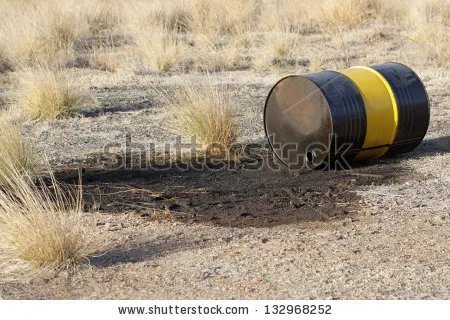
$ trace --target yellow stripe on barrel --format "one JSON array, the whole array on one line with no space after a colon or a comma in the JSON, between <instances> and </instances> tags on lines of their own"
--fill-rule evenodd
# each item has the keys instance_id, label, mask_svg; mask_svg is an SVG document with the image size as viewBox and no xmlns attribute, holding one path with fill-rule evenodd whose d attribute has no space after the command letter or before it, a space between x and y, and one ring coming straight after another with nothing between
<instances>
[{"instance_id":1,"label":"yellow stripe on barrel","mask_svg":"<svg viewBox=\"0 0 450 320\"><path fill-rule=\"evenodd\" d=\"M389 149L395 138L398 122L398 114L396 101L392 89L384 77L375 70L368 67L357 66L352 68L340 71L351 79L357 86L363 98L366 110L367 124L367 129L363 149L370 149L359 152L354 160L367 160L379 158L385 154Z\"/></svg>"}]
</instances>

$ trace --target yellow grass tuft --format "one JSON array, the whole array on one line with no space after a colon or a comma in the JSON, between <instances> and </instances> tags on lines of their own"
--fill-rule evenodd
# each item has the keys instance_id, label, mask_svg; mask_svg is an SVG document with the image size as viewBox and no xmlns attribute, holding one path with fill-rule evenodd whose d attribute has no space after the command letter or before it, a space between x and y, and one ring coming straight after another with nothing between
<instances>
[{"instance_id":1,"label":"yellow grass tuft","mask_svg":"<svg viewBox=\"0 0 450 320\"><path fill-rule=\"evenodd\" d=\"M139 53L144 63L156 71L167 72L174 69L179 65L181 58L181 44L176 33L166 29L162 28L155 30L140 30L135 37L137 37L136 42Z\"/></svg>"},{"instance_id":2,"label":"yellow grass tuft","mask_svg":"<svg viewBox=\"0 0 450 320\"><path fill-rule=\"evenodd\" d=\"M334 26L343 26L352 28L357 27L361 27L369 21L370 17L374 15L374 9L373 4L377 1L371 0L342 0L338 1L332 0L328 2L327 11L324 11L323 19L325 19Z\"/></svg>"},{"instance_id":3,"label":"yellow grass tuft","mask_svg":"<svg viewBox=\"0 0 450 320\"><path fill-rule=\"evenodd\" d=\"M22 111L26 118L33 120L42 119L50 120L67 117L75 113L77 109L83 101L83 87L77 79L73 79L70 72L64 70L57 72L47 69L42 68L37 70L31 70L20 73L18 77L17 108Z\"/></svg>"},{"instance_id":4,"label":"yellow grass tuft","mask_svg":"<svg viewBox=\"0 0 450 320\"><path fill-rule=\"evenodd\" d=\"M272 39L268 43L270 48L272 52L272 56L277 59L282 58L287 58L292 56L295 52L298 47L299 34L291 33L287 32L282 32L276 33Z\"/></svg>"},{"instance_id":5,"label":"yellow grass tuft","mask_svg":"<svg viewBox=\"0 0 450 320\"><path fill-rule=\"evenodd\" d=\"M104 34L113 31L120 26L124 19L122 13L124 9L121 2L117 1L97 0L93 0L86 2L80 13L81 17L87 21L89 32L95 35L100 34Z\"/></svg>"},{"instance_id":6,"label":"yellow grass tuft","mask_svg":"<svg viewBox=\"0 0 450 320\"><path fill-rule=\"evenodd\" d=\"M258 55L253 62L253 67L258 70L263 71L269 70L274 66L281 67L285 67L296 64L299 45L299 34L297 33L289 32L286 27L283 31L271 33L265 40L264 46L259 49Z\"/></svg>"},{"instance_id":7,"label":"yellow grass tuft","mask_svg":"<svg viewBox=\"0 0 450 320\"><path fill-rule=\"evenodd\" d=\"M144 8L145 17L145 21L138 21L142 24L151 24L156 27L163 28L167 29L168 31L179 32L183 32L187 30L188 22L191 18L190 12L189 10L187 1L167 1L157 0L153 1ZM140 7L139 10L143 10Z\"/></svg>"},{"instance_id":8,"label":"yellow grass tuft","mask_svg":"<svg viewBox=\"0 0 450 320\"><path fill-rule=\"evenodd\" d=\"M249 66L249 63L242 54L242 49L236 47L218 43L214 43L205 38L200 38L195 44L196 51L191 54L197 70L213 72L218 71L237 69L245 68Z\"/></svg>"},{"instance_id":9,"label":"yellow grass tuft","mask_svg":"<svg viewBox=\"0 0 450 320\"><path fill-rule=\"evenodd\" d=\"M70 48L73 44L83 33L85 26L83 23L75 13L68 11L55 9L55 13L50 13L50 18L47 19L47 25L43 35L45 41L43 45L49 46L49 50L56 51L60 49L65 49Z\"/></svg>"},{"instance_id":10,"label":"yellow grass tuft","mask_svg":"<svg viewBox=\"0 0 450 320\"><path fill-rule=\"evenodd\" d=\"M12 179L11 174L15 172L21 174L31 174L33 170L33 163L31 150L24 140L17 126L7 120L0 118L0 186L6 186L8 181ZM15 169L11 172L10 167Z\"/></svg>"},{"instance_id":11,"label":"yellow grass tuft","mask_svg":"<svg viewBox=\"0 0 450 320\"><path fill-rule=\"evenodd\" d=\"M196 86L189 84L183 84L177 91L163 95L168 104L171 115L173 129L180 133L186 134L188 139L194 136L203 144L217 143L225 147L228 147L237 140L238 135L237 126L234 116L234 103L226 88L219 86L215 86L211 84Z\"/></svg>"},{"instance_id":12,"label":"yellow grass tuft","mask_svg":"<svg viewBox=\"0 0 450 320\"><path fill-rule=\"evenodd\" d=\"M0 189L0 281L17 280L24 280L43 272L53 272L73 268L87 260L94 250L89 238L87 230L82 220L82 205L81 196L73 193L63 192L52 176L50 187L46 187L42 180L39 187L35 185L29 176L24 176L14 168L10 167L10 173L7 178L10 189Z\"/></svg>"},{"instance_id":13,"label":"yellow grass tuft","mask_svg":"<svg viewBox=\"0 0 450 320\"><path fill-rule=\"evenodd\" d=\"M120 66L118 53L101 47L99 48L92 48L89 58L89 63L90 67L96 69L104 71L108 71L113 72L117 70Z\"/></svg>"}]
</instances>

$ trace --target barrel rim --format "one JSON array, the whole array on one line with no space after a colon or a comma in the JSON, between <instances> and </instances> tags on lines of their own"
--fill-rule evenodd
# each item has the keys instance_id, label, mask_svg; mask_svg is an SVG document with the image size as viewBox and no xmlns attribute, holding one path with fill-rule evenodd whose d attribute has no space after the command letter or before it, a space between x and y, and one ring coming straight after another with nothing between
<instances>
[{"instance_id":1,"label":"barrel rim","mask_svg":"<svg viewBox=\"0 0 450 320\"><path fill-rule=\"evenodd\" d=\"M395 64L400 65L410 70L411 72L417 79L423 88L426 96L427 102L427 106L429 113L429 120L430 118L430 100L428 92L426 89L426 87L423 82L422 80L414 70L410 67L409 66L399 62L391 61L384 64ZM427 131L426 134L428 132L428 128L427 127Z\"/></svg>"},{"instance_id":2,"label":"barrel rim","mask_svg":"<svg viewBox=\"0 0 450 320\"><path fill-rule=\"evenodd\" d=\"M317 89L323 96L323 92L320 87L311 80L304 75L308 74L291 74L286 76L285 76L280 79L273 85L268 94L265 100L264 108L263 113L263 123L265 134L266 139L272 152L281 162L283 164L287 167L290 165L284 161L274 148L271 141L270 141L267 129L267 124L266 119L268 101L276 87L283 81L289 78L300 77L307 80L313 84ZM333 133L334 131L333 123L330 109L329 104L326 98L324 100L328 106L331 121L330 122L330 132ZM330 148L332 142L329 138L327 147ZM327 70L322 70L325 71Z\"/></svg>"}]
</instances>

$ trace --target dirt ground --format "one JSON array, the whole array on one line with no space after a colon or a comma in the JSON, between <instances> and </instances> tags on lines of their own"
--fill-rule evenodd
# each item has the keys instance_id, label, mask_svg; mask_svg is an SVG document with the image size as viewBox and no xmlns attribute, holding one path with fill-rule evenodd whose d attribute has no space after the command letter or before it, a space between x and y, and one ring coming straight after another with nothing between
<instances>
[{"instance_id":1,"label":"dirt ground","mask_svg":"<svg viewBox=\"0 0 450 320\"><path fill-rule=\"evenodd\" d=\"M394 37L370 38L370 30L351 35L351 65L367 65L389 61L399 61L410 65L423 80L431 100L431 123L425 140L416 150L404 155L355 166L353 170L288 172L284 169L273 170L264 165L257 171L247 170L245 163L219 170L135 170L121 169L105 172L98 171L107 143L125 145L126 135L144 145L174 141L176 135L167 129L168 114L158 92L174 86L181 80L226 85L236 99L242 142L261 142L264 138L262 119L264 101L271 87L282 75L308 72L308 63L267 73L244 70L207 74L137 74L132 71L111 72L76 70L89 83L91 96L99 105L88 104L80 111L81 116L63 120L27 123L25 133L39 153L52 164L60 181L72 183L79 167L84 167L83 178L86 206L86 219L98 244L98 256L91 259L91 265L71 275L63 273L53 278L40 278L27 283L6 284L0 287L0 296L4 299L376 299L446 299L450 298L449 193L450 136L449 123L449 71L439 69L420 59L411 43ZM333 69L341 54L330 49L327 68ZM311 49L319 40L316 35L304 39ZM0 101L8 89L5 85L0 91Z\"/></svg>"}]
</instances>

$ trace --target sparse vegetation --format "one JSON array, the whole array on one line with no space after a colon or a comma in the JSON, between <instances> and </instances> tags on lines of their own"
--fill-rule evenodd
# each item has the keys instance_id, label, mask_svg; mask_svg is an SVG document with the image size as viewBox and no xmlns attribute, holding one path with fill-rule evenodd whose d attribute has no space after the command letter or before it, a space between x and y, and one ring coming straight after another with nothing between
<instances>
[{"instance_id":1,"label":"sparse vegetation","mask_svg":"<svg viewBox=\"0 0 450 320\"><path fill-rule=\"evenodd\" d=\"M255 66L259 70L262 61L272 61L274 56L286 56L289 50L297 59L302 58L298 49L289 45L293 34L300 36L311 34L329 34L331 29L345 32L376 24L394 24L403 29L405 34L414 40L429 59L446 67L450 14L449 3L444 0L409 1L367 0L306 0L300 5L294 0L273 1L269 0L234 0L230 1L216 0L153 1L149 2L138 1L129 6L117 1L93 0L82 2L49 0L44 3L36 0L24 1L14 1L0 0L0 11L10 13L0 21L0 41L3 47L0 51L0 70L20 69L33 66L66 67L72 65L79 58L88 55L87 67L109 71L109 61L104 65L94 60L104 60L91 49L106 39L123 39L114 45L120 47L122 43L129 43L139 55L132 55L133 61L136 57L146 66L160 72L189 69L178 67L184 64L200 65L207 63L208 67L194 68L205 70L220 70L242 64ZM260 42L248 40L257 34L271 44L261 48ZM109 55L120 54L120 50L113 48L101 54L110 61ZM253 48L258 52L247 58L248 50ZM204 51L206 42L213 49ZM230 51L232 47L246 49ZM224 56L233 56L225 62Z\"/></svg>"},{"instance_id":2,"label":"sparse vegetation","mask_svg":"<svg viewBox=\"0 0 450 320\"><path fill-rule=\"evenodd\" d=\"M21 0L0 0L0 245L0 298L91 298L138 299L150 296L155 299L190 298L355 298L446 298L446 232L448 223L447 184L442 168L448 161L448 103L450 3L446 0ZM263 117L264 100L274 82L284 76L316 72L327 69L338 70L355 65L372 65L391 61L402 62L417 71L430 93L431 126L423 145L411 154L368 166L360 165L350 172L288 172L264 144ZM74 183L73 172L79 168L86 175L84 190L56 182ZM291 118L279 118L298 124L298 133L312 114L293 113ZM91 258L93 267L74 275L69 272L53 277L57 271L71 271ZM298 106L294 93L283 102L282 95L273 95L280 107ZM7 283L49 272L53 275L25 284ZM42 169L46 164L47 158L56 175ZM304 283L306 268L313 277ZM285 131L285 140L296 132Z\"/></svg>"},{"instance_id":3,"label":"sparse vegetation","mask_svg":"<svg viewBox=\"0 0 450 320\"><path fill-rule=\"evenodd\" d=\"M203 144L217 143L225 147L229 146L236 141L238 135L237 131L237 127L234 116L233 103L231 97L225 88L220 86L215 86L211 84L197 86L190 84L183 84L179 89L174 92L165 94L164 97L170 108L171 113L172 125L178 133L181 129L188 139L194 136Z\"/></svg>"}]
</instances>

